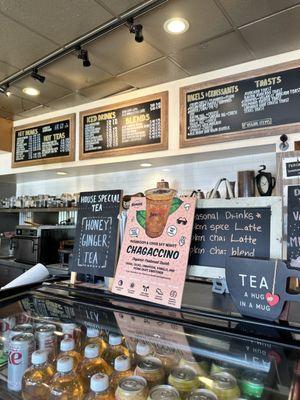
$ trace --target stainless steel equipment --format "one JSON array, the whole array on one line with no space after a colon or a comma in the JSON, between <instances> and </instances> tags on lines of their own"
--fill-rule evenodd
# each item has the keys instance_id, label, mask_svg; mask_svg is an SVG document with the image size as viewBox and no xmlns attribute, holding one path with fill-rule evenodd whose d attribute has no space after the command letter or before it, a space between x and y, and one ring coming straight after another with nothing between
<instances>
[{"instance_id":1,"label":"stainless steel equipment","mask_svg":"<svg viewBox=\"0 0 300 400\"><path fill-rule=\"evenodd\" d=\"M16 234L14 240L14 252L16 261L30 264L34 264L40 262L45 265L54 264L59 262L59 249L61 240L73 240L75 236L75 226L73 225L64 226L56 225L45 225L35 226L19 225L16 229Z\"/></svg>"}]
</instances>

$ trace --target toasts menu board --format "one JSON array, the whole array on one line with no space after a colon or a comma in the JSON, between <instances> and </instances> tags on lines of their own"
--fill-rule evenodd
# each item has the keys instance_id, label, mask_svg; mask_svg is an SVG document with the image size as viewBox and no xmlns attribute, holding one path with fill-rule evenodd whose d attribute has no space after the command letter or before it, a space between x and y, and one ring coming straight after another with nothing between
<instances>
[{"instance_id":1,"label":"toasts menu board","mask_svg":"<svg viewBox=\"0 0 300 400\"><path fill-rule=\"evenodd\" d=\"M85 159L119 155L131 154L168 149L168 92L163 92L95 109L86 111L80 113L81 128L80 143L80 159Z\"/></svg>"},{"instance_id":2,"label":"toasts menu board","mask_svg":"<svg viewBox=\"0 0 300 400\"><path fill-rule=\"evenodd\" d=\"M15 128L13 132L12 153L12 167L20 167L50 163L59 163L75 160L75 114L71 114L38 122L40 123L26 125Z\"/></svg>"},{"instance_id":3,"label":"toasts menu board","mask_svg":"<svg viewBox=\"0 0 300 400\"><path fill-rule=\"evenodd\" d=\"M271 67L218 79L181 88L180 93L180 146L184 147L235 140L246 139L296 131L300 126L300 116L299 112L300 104L300 69L299 62L286 63L276 67Z\"/></svg>"}]
</instances>

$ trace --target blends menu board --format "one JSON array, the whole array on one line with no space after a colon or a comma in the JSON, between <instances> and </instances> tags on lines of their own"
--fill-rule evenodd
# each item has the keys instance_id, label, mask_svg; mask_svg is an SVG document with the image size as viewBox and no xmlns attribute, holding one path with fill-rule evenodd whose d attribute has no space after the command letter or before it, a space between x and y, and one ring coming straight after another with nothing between
<instances>
[{"instance_id":1,"label":"blends menu board","mask_svg":"<svg viewBox=\"0 0 300 400\"><path fill-rule=\"evenodd\" d=\"M300 105L300 68L294 68L284 71L253 77L253 73L249 79L234 81L232 77L228 80L219 80L181 88L181 147L191 146L199 144L263 136L267 131L268 135L279 133L271 127L299 123L300 119L299 109ZM262 132L262 128L268 128Z\"/></svg>"},{"instance_id":2,"label":"blends menu board","mask_svg":"<svg viewBox=\"0 0 300 400\"><path fill-rule=\"evenodd\" d=\"M75 159L74 148L74 134L75 114L53 119L47 120L35 125L28 125L19 127L14 130L13 139L13 155L12 166L17 167L55 162L72 161Z\"/></svg>"},{"instance_id":3,"label":"blends menu board","mask_svg":"<svg viewBox=\"0 0 300 400\"><path fill-rule=\"evenodd\" d=\"M190 252L189 265L209 266L218 268L225 267L227 257L233 256L237 257L264 258L270 258L270 239L271 211L271 207L260 207L256 208L242 207L240 208L197 208L195 214L192 242Z\"/></svg>"},{"instance_id":4,"label":"blends menu board","mask_svg":"<svg viewBox=\"0 0 300 400\"><path fill-rule=\"evenodd\" d=\"M290 263L291 267L300 269L300 223L299 225L300 217L300 185L292 185L287 188L288 201L287 224L287 259Z\"/></svg>"},{"instance_id":5,"label":"blends menu board","mask_svg":"<svg viewBox=\"0 0 300 400\"><path fill-rule=\"evenodd\" d=\"M80 155L80 159L95 158L103 156L130 154L140 152L153 151L167 149L168 139L168 92L164 92L137 99L93 110L89 110L81 113L81 132Z\"/></svg>"}]
</instances>

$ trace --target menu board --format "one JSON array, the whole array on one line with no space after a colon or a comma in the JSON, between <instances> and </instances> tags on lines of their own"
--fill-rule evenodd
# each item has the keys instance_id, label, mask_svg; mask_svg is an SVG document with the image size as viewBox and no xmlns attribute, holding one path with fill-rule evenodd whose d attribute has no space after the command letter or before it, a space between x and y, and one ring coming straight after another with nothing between
<instances>
[{"instance_id":1,"label":"menu board","mask_svg":"<svg viewBox=\"0 0 300 400\"><path fill-rule=\"evenodd\" d=\"M288 186L288 207L287 216L288 220L287 225L287 259L290 263L291 267L300 268L300 185L294 185L292 186Z\"/></svg>"},{"instance_id":2,"label":"menu board","mask_svg":"<svg viewBox=\"0 0 300 400\"><path fill-rule=\"evenodd\" d=\"M75 241L73 254L72 271L80 273L113 278L117 256L119 233L119 217L122 195L122 190L113 190L111 191L81 192L78 207L78 215L76 229Z\"/></svg>"},{"instance_id":3,"label":"menu board","mask_svg":"<svg viewBox=\"0 0 300 400\"><path fill-rule=\"evenodd\" d=\"M164 92L124 102L80 113L81 126L80 147L80 159L96 158L104 156L129 154L168 149L168 92Z\"/></svg>"},{"instance_id":4,"label":"menu board","mask_svg":"<svg viewBox=\"0 0 300 400\"><path fill-rule=\"evenodd\" d=\"M226 140L247 139L247 138L278 134L281 130L272 127L300 123L299 109L300 105L300 67L277 72L274 67L258 71L254 76L253 72L246 74L241 74L227 78L181 88L181 147L218 142ZM243 76L242 80L233 79Z\"/></svg>"},{"instance_id":5,"label":"menu board","mask_svg":"<svg viewBox=\"0 0 300 400\"><path fill-rule=\"evenodd\" d=\"M75 157L75 138L74 136L75 114L72 114L57 118L44 121L38 124L22 126L14 129L13 138L13 151L12 166L17 167L50 163L55 163L67 161L74 161Z\"/></svg>"},{"instance_id":6,"label":"menu board","mask_svg":"<svg viewBox=\"0 0 300 400\"><path fill-rule=\"evenodd\" d=\"M190 265L210 266L212 267L225 268L227 257L234 256L239 257L266 258L270 258L270 239L271 207L258 207L256 208L243 207L239 208L196 208L189 262Z\"/></svg>"}]
</instances>

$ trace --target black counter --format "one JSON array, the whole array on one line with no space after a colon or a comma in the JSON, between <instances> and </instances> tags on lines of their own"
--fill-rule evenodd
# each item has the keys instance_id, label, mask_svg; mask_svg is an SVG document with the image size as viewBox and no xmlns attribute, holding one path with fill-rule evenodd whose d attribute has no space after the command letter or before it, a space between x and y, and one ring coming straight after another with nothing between
<instances>
[{"instance_id":1,"label":"black counter","mask_svg":"<svg viewBox=\"0 0 300 400\"><path fill-rule=\"evenodd\" d=\"M17 262L13 259L0 259L0 287L5 285L29 269L33 267L33 265L22 263ZM68 268L62 267L58 264L54 264L46 266L51 276L60 275L64 275L68 276L69 272Z\"/></svg>"}]
</instances>

